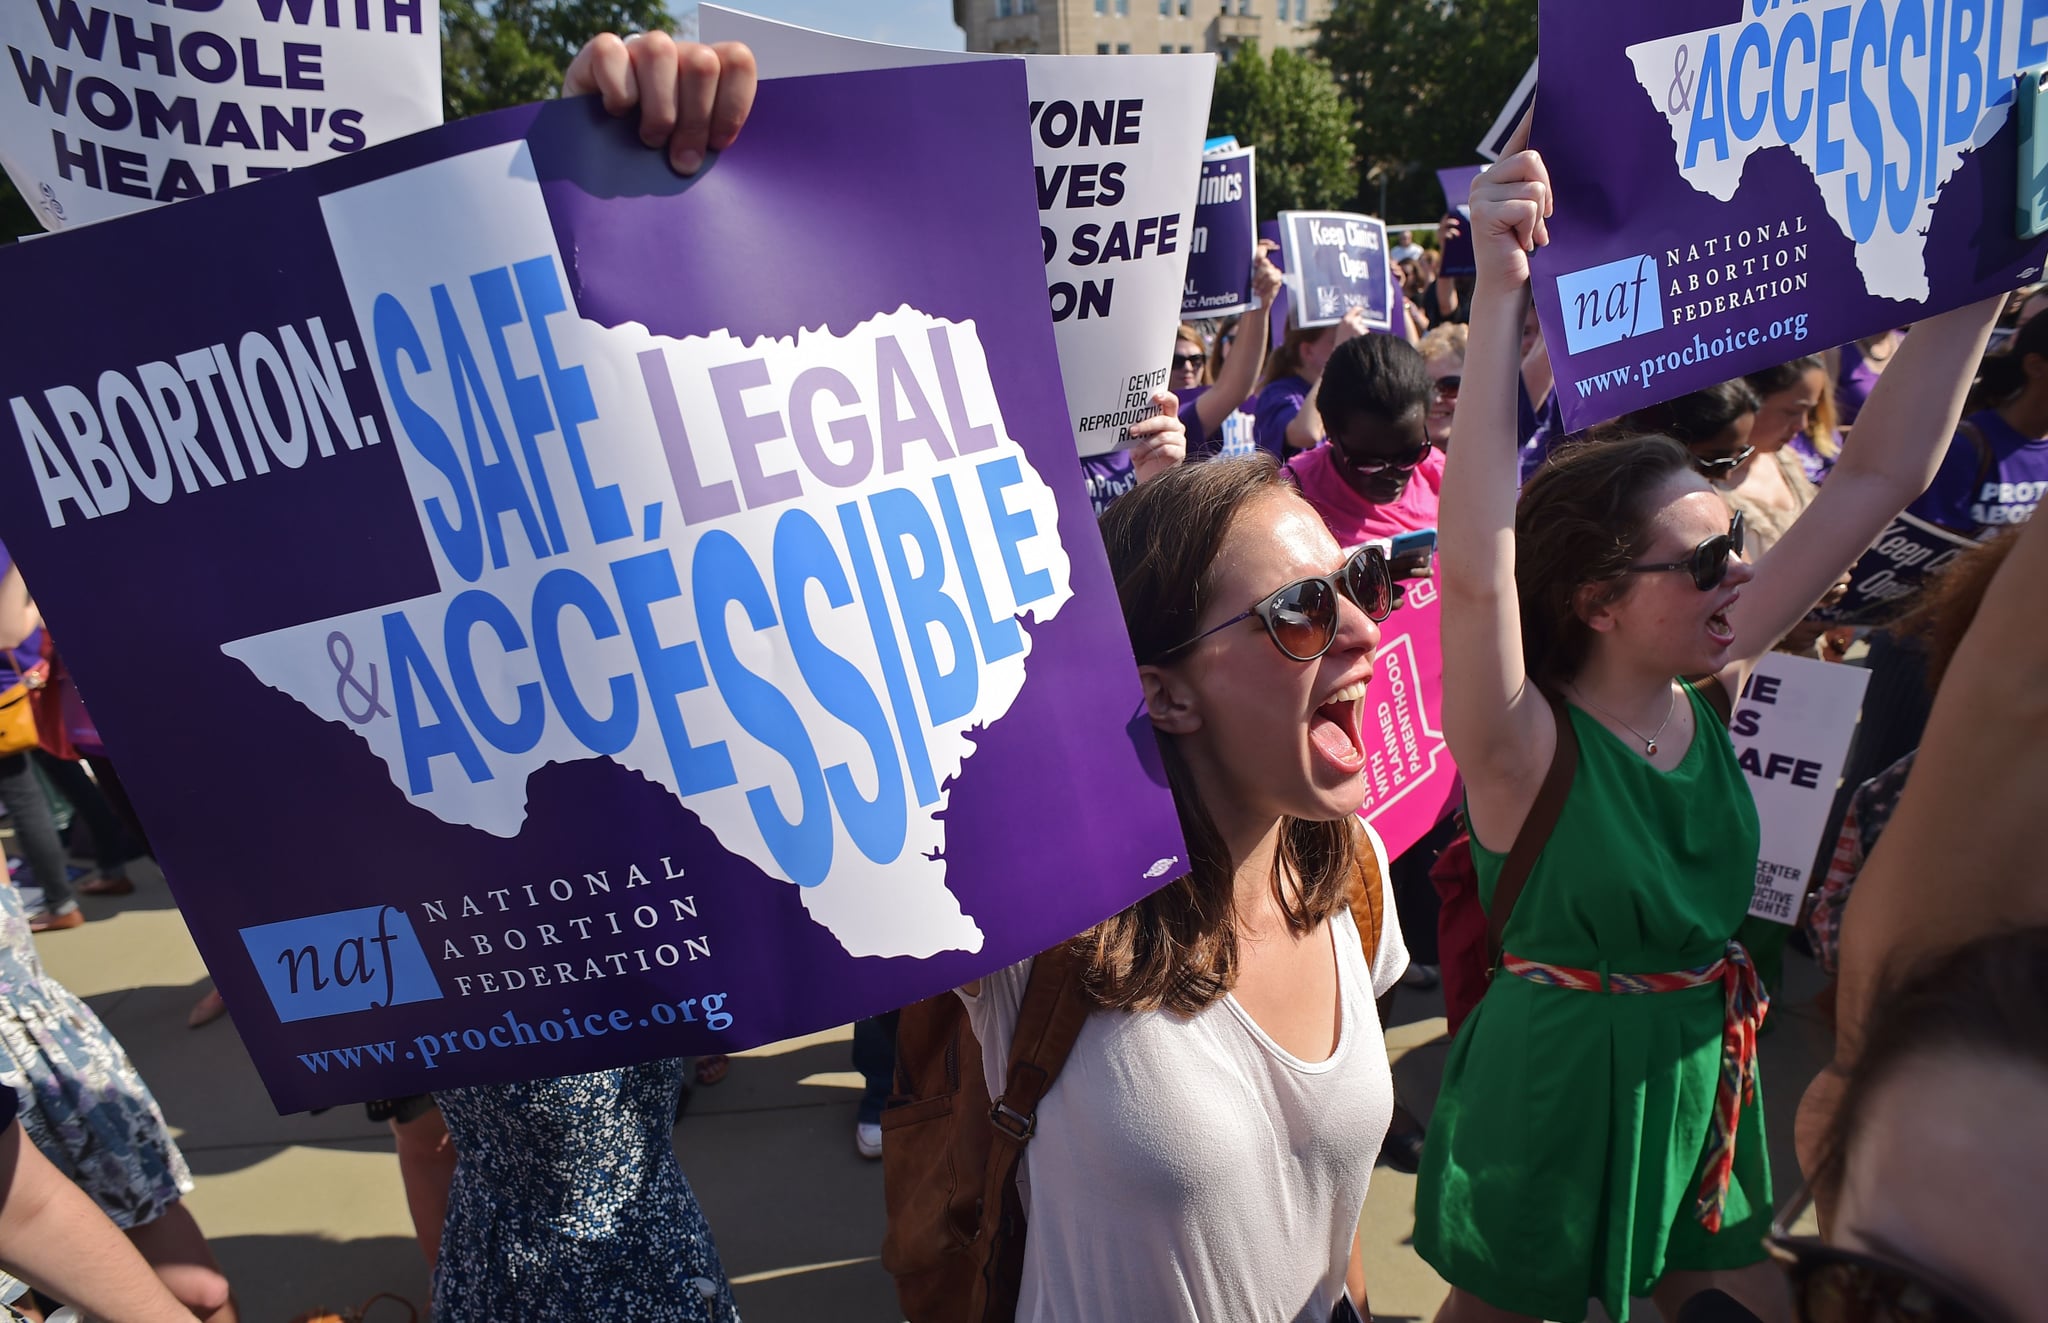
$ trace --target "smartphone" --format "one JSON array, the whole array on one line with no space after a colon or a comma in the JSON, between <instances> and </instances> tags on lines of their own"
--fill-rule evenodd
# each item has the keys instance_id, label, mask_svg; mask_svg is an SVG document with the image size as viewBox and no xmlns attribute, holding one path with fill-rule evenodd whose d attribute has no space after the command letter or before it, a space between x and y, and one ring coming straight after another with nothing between
<instances>
[{"instance_id":1,"label":"smartphone","mask_svg":"<svg viewBox=\"0 0 2048 1323\"><path fill-rule=\"evenodd\" d=\"M2036 66L2019 73L2017 93L2019 122L2018 175L2016 194L2016 228L2019 238L2032 239L2048 232L2048 109L2048 66Z\"/></svg>"},{"instance_id":2,"label":"smartphone","mask_svg":"<svg viewBox=\"0 0 2048 1323\"><path fill-rule=\"evenodd\" d=\"M1435 529L1424 529L1398 534L1389 541L1389 558L1398 558L1411 552L1433 550L1437 541L1437 533Z\"/></svg>"}]
</instances>

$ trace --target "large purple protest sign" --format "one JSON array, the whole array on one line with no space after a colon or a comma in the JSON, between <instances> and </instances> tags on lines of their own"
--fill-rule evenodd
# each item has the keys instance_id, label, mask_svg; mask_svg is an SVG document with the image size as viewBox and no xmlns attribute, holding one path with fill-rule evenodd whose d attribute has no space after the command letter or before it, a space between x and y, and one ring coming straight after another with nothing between
<instances>
[{"instance_id":1,"label":"large purple protest sign","mask_svg":"<svg viewBox=\"0 0 2048 1323\"><path fill-rule=\"evenodd\" d=\"M1384 224L1376 218L1336 212L1282 212L1279 221L1287 284L1295 304L1297 324L1306 328L1334 324L1355 308L1363 311L1368 328L1385 332L1392 329L1388 271L1389 258Z\"/></svg>"},{"instance_id":2,"label":"large purple protest sign","mask_svg":"<svg viewBox=\"0 0 2048 1323\"><path fill-rule=\"evenodd\" d=\"M1194 218L1196 187L1215 69L1214 55L1132 55L1109 61L1081 55L1011 55L921 49L843 37L705 3L697 8L705 41L742 40L754 49L764 78L957 63L1023 62L1029 86L1028 110L1041 221L1040 244L1061 369L1080 454L1095 456L1129 446L1131 426L1154 415L1151 394L1166 387Z\"/></svg>"},{"instance_id":3,"label":"large purple protest sign","mask_svg":"<svg viewBox=\"0 0 2048 1323\"><path fill-rule=\"evenodd\" d=\"M1436 173L1445 197L1446 214L1455 212L1467 205L1472 184L1485 169L1485 165L1470 165L1439 169Z\"/></svg>"},{"instance_id":4,"label":"large purple protest sign","mask_svg":"<svg viewBox=\"0 0 2048 1323\"><path fill-rule=\"evenodd\" d=\"M1283 343L1290 328L1291 308L1287 284L1284 280L1269 311L1269 348L1276 349ZM1280 224L1277 220L1265 220L1258 223L1258 237L1275 245L1268 253L1269 259L1285 276L1286 260Z\"/></svg>"},{"instance_id":5,"label":"large purple protest sign","mask_svg":"<svg viewBox=\"0 0 2048 1323\"><path fill-rule=\"evenodd\" d=\"M437 0L158 0L15 0L0 7L0 41L8 50L19 87L0 94L0 160L44 228L57 230L209 193L441 123L440 25Z\"/></svg>"},{"instance_id":6,"label":"large purple protest sign","mask_svg":"<svg viewBox=\"0 0 2048 1323\"><path fill-rule=\"evenodd\" d=\"M744 1047L899 1006L1045 948L1128 904L1185 866L1061 395L1036 239L1023 70L1004 63L764 83L743 140L687 182L590 100L508 110L145 216L122 218L0 254L0 271L22 305L0 363L13 441L0 446L0 520L157 845L194 935L278 1106L285 1109Z\"/></svg>"},{"instance_id":7,"label":"large purple protest sign","mask_svg":"<svg viewBox=\"0 0 2048 1323\"><path fill-rule=\"evenodd\" d=\"M2008 290L2039 275L2048 242L2015 237L2016 154L2013 75L2048 61L2044 1L1817 0L1803 4L1694 0L1648 5L1621 0L1546 0L1541 12L1545 75L1538 86L1533 139L1547 162L1557 201L1548 246L1535 255L1536 296L1567 429L1575 430L1701 387Z\"/></svg>"},{"instance_id":8,"label":"large purple protest sign","mask_svg":"<svg viewBox=\"0 0 2048 1323\"><path fill-rule=\"evenodd\" d=\"M1257 308L1259 302L1252 291L1252 270L1256 244L1255 148L1233 148L1205 154L1201 163L1201 178L1189 248L1181 315L1203 318L1233 315Z\"/></svg>"}]
</instances>

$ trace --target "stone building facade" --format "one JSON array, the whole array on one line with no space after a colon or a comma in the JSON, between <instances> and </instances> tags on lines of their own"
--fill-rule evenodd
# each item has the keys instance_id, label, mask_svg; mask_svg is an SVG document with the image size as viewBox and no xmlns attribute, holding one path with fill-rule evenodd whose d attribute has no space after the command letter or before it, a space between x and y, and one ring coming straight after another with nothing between
<instances>
[{"instance_id":1,"label":"stone building facade","mask_svg":"<svg viewBox=\"0 0 2048 1323\"><path fill-rule=\"evenodd\" d=\"M1314 24L1327 15L1331 0L953 0L953 21L965 31L967 50L1019 54L1143 54L1215 52L1227 58L1245 43L1255 41L1263 51L1283 46L1299 50L1312 45L1316 34Z\"/></svg>"}]
</instances>

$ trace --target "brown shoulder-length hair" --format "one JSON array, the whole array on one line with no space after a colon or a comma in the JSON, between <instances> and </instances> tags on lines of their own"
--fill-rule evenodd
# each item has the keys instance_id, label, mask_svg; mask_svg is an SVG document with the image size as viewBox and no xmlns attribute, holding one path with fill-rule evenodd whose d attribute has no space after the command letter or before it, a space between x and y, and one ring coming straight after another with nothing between
<instances>
[{"instance_id":1,"label":"brown shoulder-length hair","mask_svg":"<svg viewBox=\"0 0 2048 1323\"><path fill-rule=\"evenodd\" d=\"M1617 596L1626 585L1625 570L1647 550L1651 495L1674 474L1691 469L1691 454L1670 436L1619 436L1578 444L1554 453L1523 488L1515 513L1516 584L1526 672L1539 682L1554 685L1572 679L1584 663L1593 637L1580 612L1579 590L1591 584Z\"/></svg>"},{"instance_id":2,"label":"brown shoulder-length hair","mask_svg":"<svg viewBox=\"0 0 2048 1323\"><path fill-rule=\"evenodd\" d=\"M1232 860L1174 736L1159 733L1159 750L1189 850L1189 872L1075 940L1085 964L1084 982L1097 1004L1119 1010L1170 1010L1191 1015L1223 997L1235 984L1239 966ZM1116 500L1099 522L1136 657L1156 658L1193 636L1204 607L1213 596L1212 567L1230 532L1249 507L1262 500L1298 500L1271 456L1259 455L1180 465ZM1271 882L1291 929L1305 934L1345 905L1355 866L1355 828L1348 817L1334 821L1283 819Z\"/></svg>"},{"instance_id":3,"label":"brown shoulder-length hair","mask_svg":"<svg viewBox=\"0 0 2048 1323\"><path fill-rule=\"evenodd\" d=\"M1289 330L1281 344L1268 355L1258 382L1260 390L1274 381L1284 377L1301 375L1303 350L1334 328L1329 326L1303 328L1298 326Z\"/></svg>"}]
</instances>

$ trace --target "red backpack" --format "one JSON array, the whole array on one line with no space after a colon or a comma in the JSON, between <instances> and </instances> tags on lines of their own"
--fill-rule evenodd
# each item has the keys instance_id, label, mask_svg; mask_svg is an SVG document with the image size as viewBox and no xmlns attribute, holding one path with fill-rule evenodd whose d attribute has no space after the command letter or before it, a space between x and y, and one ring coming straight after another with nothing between
<instances>
[{"instance_id":1,"label":"red backpack","mask_svg":"<svg viewBox=\"0 0 2048 1323\"><path fill-rule=\"evenodd\" d=\"M1504 862L1490 909L1481 903L1468 828L1451 840L1429 872L1439 896L1438 941L1448 1032L1453 1036L1483 997L1500 962L1504 930L1530 874L1563 813L1579 760L1579 743L1565 703L1556 693L1544 688L1558 727L1557 743L1551 766ZM1717 678L1709 677L1696 687L1725 727L1731 720L1733 704Z\"/></svg>"}]
</instances>

